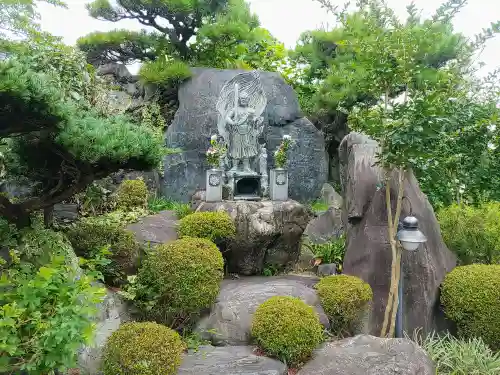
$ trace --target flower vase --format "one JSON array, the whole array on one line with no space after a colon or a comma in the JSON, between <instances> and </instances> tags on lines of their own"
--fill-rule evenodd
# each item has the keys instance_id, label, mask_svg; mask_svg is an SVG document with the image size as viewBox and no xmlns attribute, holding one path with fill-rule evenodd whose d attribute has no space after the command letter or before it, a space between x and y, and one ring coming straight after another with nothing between
<instances>
[{"instance_id":1,"label":"flower vase","mask_svg":"<svg viewBox=\"0 0 500 375\"><path fill-rule=\"evenodd\" d=\"M223 185L222 176L223 171L221 169L213 168L206 171L206 196L205 198L206 202L218 202L222 201L222 189Z\"/></svg>"},{"instance_id":2,"label":"flower vase","mask_svg":"<svg viewBox=\"0 0 500 375\"><path fill-rule=\"evenodd\" d=\"M270 174L270 196L271 200L276 201L284 201L288 200L288 171L283 168L274 168L276 169L271 169Z\"/></svg>"}]
</instances>

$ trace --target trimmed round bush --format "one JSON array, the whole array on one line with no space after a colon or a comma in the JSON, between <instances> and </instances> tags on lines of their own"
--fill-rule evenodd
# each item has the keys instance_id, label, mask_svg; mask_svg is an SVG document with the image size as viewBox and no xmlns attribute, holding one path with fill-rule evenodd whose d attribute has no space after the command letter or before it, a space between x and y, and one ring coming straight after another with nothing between
<instances>
[{"instance_id":1,"label":"trimmed round bush","mask_svg":"<svg viewBox=\"0 0 500 375\"><path fill-rule=\"evenodd\" d=\"M149 304L149 314L150 318L166 324L176 329L183 328L202 310L211 306L219 293L219 285L223 277L223 268L224 264L222 256L216 245L207 239L195 238L184 238L169 243L157 246L154 251L149 253L138 274L136 298L141 302Z\"/></svg>"},{"instance_id":2,"label":"trimmed round bush","mask_svg":"<svg viewBox=\"0 0 500 375\"><path fill-rule=\"evenodd\" d=\"M181 220L179 226L179 235L182 237L190 237L205 238L217 243L224 241L225 239L234 237L236 233L236 228L234 223L230 216L225 212L196 212L185 217Z\"/></svg>"},{"instance_id":3,"label":"trimmed round bush","mask_svg":"<svg viewBox=\"0 0 500 375\"><path fill-rule=\"evenodd\" d=\"M342 334L353 334L373 297L371 286L355 276L341 275L323 277L316 286L317 292L324 310L330 320L332 330L337 333Z\"/></svg>"},{"instance_id":4,"label":"trimmed round bush","mask_svg":"<svg viewBox=\"0 0 500 375\"><path fill-rule=\"evenodd\" d=\"M105 346L103 353L103 368L104 375L171 375L176 374L181 362L184 346L178 333L165 326L150 322L141 323L133 322L121 325L119 329L110 336Z\"/></svg>"},{"instance_id":5,"label":"trimmed round bush","mask_svg":"<svg viewBox=\"0 0 500 375\"><path fill-rule=\"evenodd\" d=\"M498 264L500 261L500 202L490 202L477 207L470 206L462 204L460 205L455 204L440 210L438 214L438 218L443 239L446 244L457 256L461 265L466 265L475 263L490 264Z\"/></svg>"},{"instance_id":6,"label":"trimmed round bush","mask_svg":"<svg viewBox=\"0 0 500 375\"><path fill-rule=\"evenodd\" d=\"M146 185L143 180L124 180L120 185L118 189L116 198L117 202L117 207L123 209L130 209L136 207L146 207L147 203L148 195L148 190Z\"/></svg>"},{"instance_id":7,"label":"trimmed round bush","mask_svg":"<svg viewBox=\"0 0 500 375\"><path fill-rule=\"evenodd\" d=\"M494 350L500 350L500 265L482 265L476 264L456 268L446 276L441 288L441 303L443 304L446 316L457 324L458 334L464 338L479 337Z\"/></svg>"},{"instance_id":8,"label":"trimmed round bush","mask_svg":"<svg viewBox=\"0 0 500 375\"><path fill-rule=\"evenodd\" d=\"M66 234L72 245L77 255L86 258L91 258L98 254L103 247L109 246L111 263L101 270L108 284L119 284L129 275L135 274L138 268L141 252L141 248L135 239L133 234L115 223L111 223L94 219L95 220L87 220L78 222L74 227L68 230Z\"/></svg>"},{"instance_id":9,"label":"trimmed round bush","mask_svg":"<svg viewBox=\"0 0 500 375\"><path fill-rule=\"evenodd\" d=\"M270 297L271 298L259 306L256 311L253 318L251 331L252 335L259 346L269 355L277 358L289 365L294 365L304 361L310 357L313 351L323 340L323 334L324 328L321 323L317 314L312 307L308 305L298 298L283 296Z\"/></svg>"}]
</instances>

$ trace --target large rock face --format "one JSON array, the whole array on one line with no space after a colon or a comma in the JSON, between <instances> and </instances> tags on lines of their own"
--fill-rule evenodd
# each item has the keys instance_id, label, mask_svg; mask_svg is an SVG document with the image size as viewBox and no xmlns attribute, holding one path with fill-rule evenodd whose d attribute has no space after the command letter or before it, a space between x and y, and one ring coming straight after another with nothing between
<instances>
[{"instance_id":1,"label":"large rock face","mask_svg":"<svg viewBox=\"0 0 500 375\"><path fill-rule=\"evenodd\" d=\"M325 327L329 327L329 322L321 306L313 285L319 280L315 277L291 276L267 277L254 277L237 280L224 280L218 297L209 315L205 317L199 322L197 329L206 339L210 339L216 345L247 345L251 338L251 325L253 316L258 306L273 296L290 296L299 298L309 305L314 307L319 316L320 320Z\"/></svg>"},{"instance_id":2,"label":"large rock face","mask_svg":"<svg viewBox=\"0 0 500 375\"><path fill-rule=\"evenodd\" d=\"M215 203L201 202L196 211L201 212L211 211L216 212L227 212L235 222L236 228L236 236L225 244L224 254L229 272L245 275L260 274L266 265L282 268L290 268L298 261L300 254L300 239L311 217L310 211L303 205L295 201L290 200L285 202L261 201L257 202L237 201L226 201Z\"/></svg>"},{"instance_id":3,"label":"large rock face","mask_svg":"<svg viewBox=\"0 0 500 375\"><path fill-rule=\"evenodd\" d=\"M419 346L407 339L383 339L376 337L364 335L339 341L325 343L323 347L315 351L311 360L299 371L297 375L435 375L434 363Z\"/></svg>"},{"instance_id":4,"label":"large rock face","mask_svg":"<svg viewBox=\"0 0 500 375\"><path fill-rule=\"evenodd\" d=\"M358 276L371 285L374 293L370 330L372 334L379 335L383 320L390 282L391 250L388 241L388 232L383 171L374 165L376 159L377 143L362 135L351 132L342 142L339 151L341 166L341 176L344 201L343 219L346 224L347 246L343 269L346 274ZM421 230L429 240L414 252L403 252L404 278L403 325L405 332L412 333L415 328L422 328L425 334L434 329L440 330L443 323L439 311L439 287L446 274L452 270L456 264L455 256L447 249L440 234L439 226L432 207L421 190L413 174L409 172L409 177L404 184L404 201L401 219L410 214L410 201L413 215L418 218ZM393 212L395 211L398 182L394 173L391 182L391 191Z\"/></svg>"},{"instance_id":5,"label":"large rock face","mask_svg":"<svg viewBox=\"0 0 500 375\"><path fill-rule=\"evenodd\" d=\"M102 351L108 338L118 329L120 325L131 320L131 316L128 311L126 305L118 295L113 292L108 290L107 294L102 303L98 305L99 310L99 314L96 321L95 338L92 346L85 346L78 351L78 366L83 374L101 374L99 372L102 360Z\"/></svg>"},{"instance_id":6,"label":"large rock face","mask_svg":"<svg viewBox=\"0 0 500 375\"><path fill-rule=\"evenodd\" d=\"M182 150L167 156L165 161L164 196L187 203L195 191L205 188L205 171L208 167L205 154L209 146L210 135L217 133L217 118L216 103L220 92L224 84L242 71L235 70L193 69L193 77L179 88L179 108L172 123L166 132L166 147ZM297 141L290 151L290 158L288 166L290 184L289 193L291 198L301 201L307 201L317 198L328 175L328 163L323 135L310 121L302 116L296 95L292 88L286 84L278 73L261 72L261 81L267 96L268 104L263 115L265 127L261 142L267 144L269 169L274 165L274 151L280 143L283 135L290 134Z\"/></svg>"},{"instance_id":7,"label":"large rock face","mask_svg":"<svg viewBox=\"0 0 500 375\"><path fill-rule=\"evenodd\" d=\"M287 370L286 365L274 359L254 354L254 348L246 346L220 347L204 346L195 351L190 352L184 359L182 364L177 373L179 375L287 375Z\"/></svg>"}]
</instances>

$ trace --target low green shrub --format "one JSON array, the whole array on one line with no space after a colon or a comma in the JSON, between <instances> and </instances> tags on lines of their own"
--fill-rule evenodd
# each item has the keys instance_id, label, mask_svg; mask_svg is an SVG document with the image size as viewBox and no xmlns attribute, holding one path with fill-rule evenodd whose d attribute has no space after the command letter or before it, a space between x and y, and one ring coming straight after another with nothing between
<instances>
[{"instance_id":1,"label":"low green shrub","mask_svg":"<svg viewBox=\"0 0 500 375\"><path fill-rule=\"evenodd\" d=\"M147 186L144 181L139 179L137 180L126 180L122 182L117 190L116 201L117 199L117 207L125 210L130 209L136 207L146 207L148 196L148 191Z\"/></svg>"},{"instance_id":2,"label":"low green shrub","mask_svg":"<svg viewBox=\"0 0 500 375\"><path fill-rule=\"evenodd\" d=\"M169 86L176 86L185 80L191 77L192 73L188 65L182 61L176 60L167 60L162 58L152 62L142 64L139 74L142 81L168 87Z\"/></svg>"},{"instance_id":3,"label":"low green shrub","mask_svg":"<svg viewBox=\"0 0 500 375\"><path fill-rule=\"evenodd\" d=\"M87 259L93 259L99 257L102 253L102 248L108 248L110 252L109 257L111 261L102 268L98 269L103 275L106 283L112 285L117 285L121 284L127 275L135 274L139 265L141 253L141 247L136 241L133 234L125 229L118 225L97 219L93 218L92 219L80 221L66 233L77 255Z\"/></svg>"},{"instance_id":4,"label":"low green shrub","mask_svg":"<svg viewBox=\"0 0 500 375\"><path fill-rule=\"evenodd\" d=\"M344 335L354 334L361 322L360 321L363 317L373 296L372 290L369 284L354 276L342 275L323 277L315 286L323 308L330 320L332 331L337 334Z\"/></svg>"},{"instance_id":5,"label":"low green shrub","mask_svg":"<svg viewBox=\"0 0 500 375\"><path fill-rule=\"evenodd\" d=\"M148 201L148 209L152 212L156 213L167 210L174 211L179 219L181 219L188 215L192 213L190 205L173 201L162 197L151 197Z\"/></svg>"},{"instance_id":6,"label":"low green shrub","mask_svg":"<svg viewBox=\"0 0 500 375\"><path fill-rule=\"evenodd\" d=\"M56 255L65 257L67 264L71 266L75 269L78 267L78 259L75 254L71 244L63 233L58 232L48 229L43 229L39 228L33 229L23 229L20 233L19 245L16 247L16 251L23 262L31 264L37 267L50 262L52 256Z\"/></svg>"},{"instance_id":7,"label":"low green shrub","mask_svg":"<svg viewBox=\"0 0 500 375\"><path fill-rule=\"evenodd\" d=\"M330 206L326 203L320 200L314 201L316 202L311 203L311 210L316 213L320 213L328 210Z\"/></svg>"},{"instance_id":8,"label":"low green shrub","mask_svg":"<svg viewBox=\"0 0 500 375\"><path fill-rule=\"evenodd\" d=\"M453 205L439 211L438 218L443 239L447 245L457 256L462 265L477 263L490 264L500 263L500 202L490 202L479 207L475 207L464 205Z\"/></svg>"},{"instance_id":9,"label":"low green shrub","mask_svg":"<svg viewBox=\"0 0 500 375\"><path fill-rule=\"evenodd\" d=\"M494 350L500 350L500 265L478 265L473 265L457 267L446 276L441 288L441 300L446 316L457 324L458 335L466 339L479 337Z\"/></svg>"},{"instance_id":10,"label":"low green shrub","mask_svg":"<svg viewBox=\"0 0 500 375\"><path fill-rule=\"evenodd\" d=\"M200 311L211 306L219 292L219 285L223 277L223 268L224 264L222 256L216 245L208 240L199 238L184 238L173 242L157 246L154 251L149 253L137 276L135 290L135 299L146 311L149 318L168 325L173 328L180 329L188 326Z\"/></svg>"},{"instance_id":11,"label":"low green shrub","mask_svg":"<svg viewBox=\"0 0 500 375\"><path fill-rule=\"evenodd\" d=\"M47 374L56 369L61 371L75 367L77 349L84 344L90 344L93 331L93 318L97 312L96 305L102 301L104 290L91 285L92 280L68 265L63 257L53 257L50 262L32 272L32 264L18 264L2 272L0 283L0 372L11 374L27 373L32 374Z\"/></svg>"},{"instance_id":12,"label":"low green shrub","mask_svg":"<svg viewBox=\"0 0 500 375\"><path fill-rule=\"evenodd\" d=\"M141 218L149 215L149 211L147 209L140 207L136 207L131 209L123 210L115 210L96 217L89 217L84 219L84 221L100 222L101 223L111 224L124 227L125 226L132 223L136 223Z\"/></svg>"},{"instance_id":13,"label":"low green shrub","mask_svg":"<svg viewBox=\"0 0 500 375\"><path fill-rule=\"evenodd\" d=\"M104 375L172 375L176 374L181 362L184 346L181 338L178 333L165 326L150 322L141 323L133 322L121 325L119 329L110 336L103 351L103 369Z\"/></svg>"},{"instance_id":14,"label":"low green shrub","mask_svg":"<svg viewBox=\"0 0 500 375\"><path fill-rule=\"evenodd\" d=\"M323 327L316 312L309 306L299 299L292 297L279 296L272 297L257 308L253 318L251 331L253 337L257 343L266 353L283 361L288 365L295 365L306 360L311 355L313 351L323 340Z\"/></svg>"},{"instance_id":15,"label":"low green shrub","mask_svg":"<svg viewBox=\"0 0 500 375\"><path fill-rule=\"evenodd\" d=\"M500 352L495 353L485 344L481 338L473 338L466 340L456 338L448 334L440 336L433 333L429 335L423 340L417 337L413 339L425 350L436 365L437 374L442 375L495 375L500 374Z\"/></svg>"},{"instance_id":16,"label":"low green shrub","mask_svg":"<svg viewBox=\"0 0 500 375\"><path fill-rule=\"evenodd\" d=\"M197 212L184 217L179 224L179 233L180 237L187 237L206 238L217 244L225 241L226 239L234 237L236 233L236 228L234 223L230 216L225 212Z\"/></svg>"},{"instance_id":17,"label":"low green shrub","mask_svg":"<svg viewBox=\"0 0 500 375\"><path fill-rule=\"evenodd\" d=\"M335 238L328 242L319 244L317 243L310 243L304 242L303 245L312 251L316 259L316 264L330 264L334 263L338 265L340 272L345 254L345 236L343 233L339 238Z\"/></svg>"}]
</instances>

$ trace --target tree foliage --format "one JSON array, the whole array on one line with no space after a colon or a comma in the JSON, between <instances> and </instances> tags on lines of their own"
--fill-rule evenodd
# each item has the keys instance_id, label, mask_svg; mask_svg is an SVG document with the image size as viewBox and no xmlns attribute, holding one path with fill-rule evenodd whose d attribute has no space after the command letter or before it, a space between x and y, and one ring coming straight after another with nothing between
<instances>
[{"instance_id":1,"label":"tree foliage","mask_svg":"<svg viewBox=\"0 0 500 375\"><path fill-rule=\"evenodd\" d=\"M107 0L97 0L88 5L89 14L97 19L115 22L125 19L134 19L147 28L140 32L124 30L115 30L107 33L95 32L79 39L77 44L87 55L88 61L95 65L113 62L128 63L137 61L145 62L141 74L145 81L174 83L179 77L186 78L178 73L190 66L207 66L219 68L237 68L276 70L286 56L284 45L276 40L267 30L261 27L257 16L251 13L249 6L244 0L163 0L152 3L147 0L136 1L120 0L115 7Z\"/></svg>"},{"instance_id":2,"label":"tree foliage","mask_svg":"<svg viewBox=\"0 0 500 375\"><path fill-rule=\"evenodd\" d=\"M407 19L401 22L383 2L371 1L359 1L359 7L351 11L332 6L327 0L317 0L339 17L336 27L330 30L309 31L303 34L291 56L292 62L298 74L294 80L294 88L298 91L302 106L314 121L325 133L330 153L334 154L341 139L350 129L346 120L354 107L369 108L378 103L386 97L389 103L406 91L417 89L427 95L435 83L445 85L447 71L452 81L456 71L462 78L464 71L471 72L471 58L475 51L498 31L500 23L494 23L471 41L453 30L451 22L453 17L465 4L465 0L450 0L439 7L431 19L423 19L414 4L409 6ZM462 85L461 91L467 92L462 83L449 81L446 88L442 87L439 91L448 90L449 97L456 97L455 85ZM473 120L482 121L489 110L477 108L478 101L474 99L470 106L477 106L472 111L479 116ZM413 101L408 101L406 107L415 104L414 113L424 115L425 108L417 108L423 104L416 95ZM441 195L433 201L449 201L449 194ZM463 107L462 115L468 112L468 108ZM378 129L374 129L372 136L378 135ZM413 129L420 129L420 125L414 124ZM464 119L456 128L466 123ZM469 105L466 100L459 103ZM414 123L408 119L407 124ZM419 178L423 175L417 171ZM430 192L425 185L426 192Z\"/></svg>"},{"instance_id":3,"label":"tree foliage","mask_svg":"<svg viewBox=\"0 0 500 375\"><path fill-rule=\"evenodd\" d=\"M32 38L24 43L24 48L17 49L8 59L0 62L0 133L5 145L5 161L8 177L25 181L32 189L32 197L24 201L15 202L4 196L0 196L0 213L10 221L22 226L29 224L29 212L50 207L54 204L69 198L86 187L91 182L121 168L148 169L157 165L161 155L161 143L159 137L149 129L136 126L123 116L108 116L95 110L96 81L92 68L86 64L81 53L63 45L57 38L42 40Z\"/></svg>"},{"instance_id":4,"label":"tree foliage","mask_svg":"<svg viewBox=\"0 0 500 375\"><path fill-rule=\"evenodd\" d=\"M347 116L349 127L368 135L379 142L378 163L386 172L385 185L389 242L392 254L391 283L381 336L393 337L398 301L398 284L400 276L401 249L397 242L396 234L401 212L404 183L407 171L415 170L424 175L428 168L441 174L466 172L456 154L459 148L470 160L478 160L478 155L484 155L491 137L485 141L483 135L490 136L488 126L498 125L499 111L496 104L484 97L480 98L474 95L474 79L470 78L472 57L479 48L500 29L500 22L486 29L471 42L453 31L451 20L464 4L466 0L450 0L439 7L432 19L422 20L414 4L408 6L408 18L403 23L382 0L363 0L356 3L357 9L352 12L332 6L328 0L317 0L335 15L340 26L328 35L322 32L308 35L309 44L304 44L298 51L298 57L315 57L305 70L306 82L321 82L315 100L316 109L325 113L342 113ZM397 183L394 188L391 183L394 169L397 171ZM396 189L396 208L392 207L391 197Z\"/></svg>"}]
</instances>

